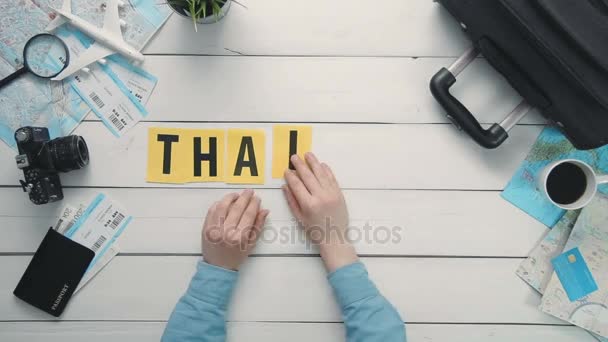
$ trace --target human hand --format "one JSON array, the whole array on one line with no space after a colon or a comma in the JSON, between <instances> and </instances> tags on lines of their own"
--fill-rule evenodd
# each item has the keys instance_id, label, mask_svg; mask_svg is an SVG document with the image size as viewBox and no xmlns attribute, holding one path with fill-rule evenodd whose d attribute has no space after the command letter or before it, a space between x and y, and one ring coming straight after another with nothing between
<instances>
[{"instance_id":1,"label":"human hand","mask_svg":"<svg viewBox=\"0 0 608 342\"><path fill-rule=\"evenodd\" d=\"M202 252L204 261L212 265L236 271L246 259L255 245L260 235L269 211L261 209L261 200L255 195L253 190L245 190L240 194L232 193L227 195L210 207L203 225L202 242Z\"/></svg>"},{"instance_id":2,"label":"human hand","mask_svg":"<svg viewBox=\"0 0 608 342\"><path fill-rule=\"evenodd\" d=\"M293 214L303 227L312 241L319 245L320 253L328 270L331 272L343 266L353 263L358 259L354 248L345 236L349 223L348 211L342 192L332 171L327 164L319 162L313 153L307 153L305 157L306 163L296 155L291 157L291 161L297 171L287 170L285 174L286 183L283 187L284 195Z\"/></svg>"}]
</instances>

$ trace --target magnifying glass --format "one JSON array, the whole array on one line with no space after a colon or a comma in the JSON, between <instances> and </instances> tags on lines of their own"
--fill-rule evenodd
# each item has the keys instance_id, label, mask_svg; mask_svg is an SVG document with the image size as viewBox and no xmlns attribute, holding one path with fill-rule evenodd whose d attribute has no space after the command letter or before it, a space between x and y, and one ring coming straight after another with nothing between
<instances>
[{"instance_id":1,"label":"magnifying glass","mask_svg":"<svg viewBox=\"0 0 608 342\"><path fill-rule=\"evenodd\" d=\"M50 79L60 74L69 64L69 51L67 46L63 40L52 34L43 33L34 36L25 44L23 58L24 66L12 74L0 81L0 88L4 87L14 80L28 72L41 78Z\"/></svg>"}]
</instances>

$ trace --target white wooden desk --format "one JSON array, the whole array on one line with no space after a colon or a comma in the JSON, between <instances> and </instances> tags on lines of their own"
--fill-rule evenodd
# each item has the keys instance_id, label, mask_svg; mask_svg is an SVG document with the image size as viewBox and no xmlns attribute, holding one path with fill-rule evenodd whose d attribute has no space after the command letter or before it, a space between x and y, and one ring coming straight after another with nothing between
<instances>
[{"instance_id":1,"label":"white wooden desk","mask_svg":"<svg viewBox=\"0 0 608 342\"><path fill-rule=\"evenodd\" d=\"M92 115L75 132L86 137L93 157L89 168L64 176L67 203L78 203L101 191L121 201L136 217L119 241L123 252L71 302L60 323L15 299L11 293L47 228L55 222L62 203L35 208L15 184L21 175L14 166L14 152L0 146L0 204L0 341L89 342L158 340L174 304L187 286L200 252L199 239L201 219L210 203L230 190L224 184L192 184L185 188L145 183L147 127L254 127L267 129L270 141L272 124L286 122L312 124L314 152L333 166L345 191L354 225L401 226L401 238L397 243L360 242L356 245L375 282L406 320L409 341L509 342L514 341L594 341L589 335L538 311L539 297L513 274L517 266L546 229L498 196L541 129L542 119L534 114L514 129L506 145L495 151L484 151L449 125L428 91L428 81L440 67L449 65L469 44L455 21L432 0L385 0L377 3L361 0L247 0L248 11L235 5L222 23L201 27L196 34L188 21L174 15L147 48L144 67L161 80L148 105L150 116L123 139L118 140ZM316 251L307 248L302 242L262 241L243 271L228 318L230 341L342 341L342 322ZM454 91L486 123L497 121L520 101L514 91L479 58L461 77ZM270 225L288 225L291 217L278 186L267 171L267 183L258 190L266 208L271 209Z\"/></svg>"}]
</instances>

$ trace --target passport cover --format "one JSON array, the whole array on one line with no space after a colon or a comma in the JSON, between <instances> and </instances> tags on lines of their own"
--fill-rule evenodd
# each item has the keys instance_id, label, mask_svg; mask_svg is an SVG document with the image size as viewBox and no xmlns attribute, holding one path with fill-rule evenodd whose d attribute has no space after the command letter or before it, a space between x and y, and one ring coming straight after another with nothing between
<instances>
[{"instance_id":1,"label":"passport cover","mask_svg":"<svg viewBox=\"0 0 608 342\"><path fill-rule=\"evenodd\" d=\"M13 293L17 297L31 305L56 317L61 315L88 268L95 255L93 251L73 241L50 228Z\"/></svg>"}]
</instances>

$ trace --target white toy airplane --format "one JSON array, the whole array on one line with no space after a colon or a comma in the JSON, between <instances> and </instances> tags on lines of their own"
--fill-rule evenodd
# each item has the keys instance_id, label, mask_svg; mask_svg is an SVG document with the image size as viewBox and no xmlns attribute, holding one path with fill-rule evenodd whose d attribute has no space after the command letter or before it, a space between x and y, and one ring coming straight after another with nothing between
<instances>
[{"instance_id":1,"label":"white toy airplane","mask_svg":"<svg viewBox=\"0 0 608 342\"><path fill-rule=\"evenodd\" d=\"M107 0L103 28L100 28L80 18L72 13L71 0L65 0L61 9L54 9L58 16L47 26L47 31L51 31L63 24L67 22L71 24L95 40L95 43L91 46L75 60L71 60L67 68L52 80L60 81L70 76L81 69L87 71L89 65L97 61L104 63L107 56L118 53L128 58L141 62L145 59L144 55L124 41L122 34L121 28L125 23L119 18L119 8L125 5L121 0Z\"/></svg>"}]
</instances>

